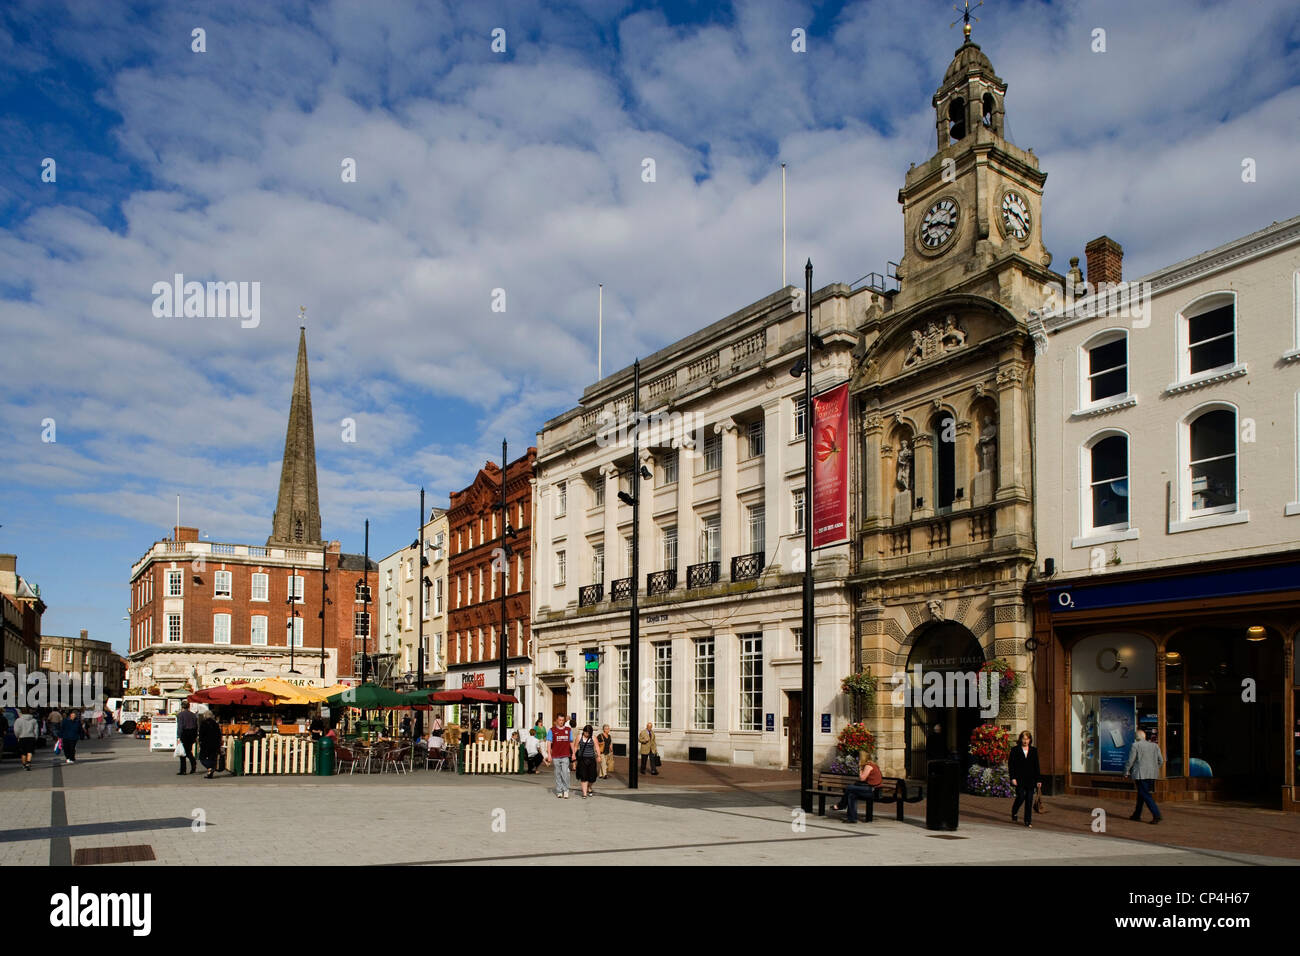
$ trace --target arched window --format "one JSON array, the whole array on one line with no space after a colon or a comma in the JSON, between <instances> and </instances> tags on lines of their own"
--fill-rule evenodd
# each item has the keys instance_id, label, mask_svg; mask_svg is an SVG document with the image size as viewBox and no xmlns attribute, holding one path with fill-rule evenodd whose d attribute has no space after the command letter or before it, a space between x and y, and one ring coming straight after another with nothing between
<instances>
[{"instance_id":1,"label":"arched window","mask_svg":"<svg viewBox=\"0 0 1300 956\"><path fill-rule=\"evenodd\" d=\"M1127 331L1120 329L1110 329L1091 337L1080 349L1080 409L1109 402L1129 394Z\"/></svg>"},{"instance_id":2,"label":"arched window","mask_svg":"<svg viewBox=\"0 0 1300 956\"><path fill-rule=\"evenodd\" d=\"M982 102L982 121L984 126L991 128L993 124L993 114L995 107L994 98L992 94L987 92L983 95Z\"/></svg>"},{"instance_id":3,"label":"arched window","mask_svg":"<svg viewBox=\"0 0 1300 956\"><path fill-rule=\"evenodd\" d=\"M934 467L934 506L941 513L951 510L955 497L955 468L956 422L952 412L942 411L933 418L931 427Z\"/></svg>"},{"instance_id":4,"label":"arched window","mask_svg":"<svg viewBox=\"0 0 1300 956\"><path fill-rule=\"evenodd\" d=\"M1093 438L1085 446L1083 483L1086 489L1083 507L1083 534L1128 530L1130 521L1129 500L1129 446L1127 434L1109 432Z\"/></svg>"},{"instance_id":5,"label":"arched window","mask_svg":"<svg viewBox=\"0 0 1300 956\"><path fill-rule=\"evenodd\" d=\"M1192 516L1236 511L1238 499L1237 430L1235 409L1218 407L1202 412L1187 422L1187 444L1188 454L1185 471L1188 491L1188 512Z\"/></svg>"},{"instance_id":6,"label":"arched window","mask_svg":"<svg viewBox=\"0 0 1300 956\"><path fill-rule=\"evenodd\" d=\"M1235 327L1236 323L1236 293L1224 292L1205 295L1195 300L1180 313L1178 326L1179 344L1180 378L1185 379L1232 368L1237 362Z\"/></svg>"},{"instance_id":7,"label":"arched window","mask_svg":"<svg viewBox=\"0 0 1300 956\"><path fill-rule=\"evenodd\" d=\"M958 97L949 102L948 117L950 125L950 136L953 143L962 139L966 136L966 120L965 109L966 105L964 99Z\"/></svg>"}]
</instances>

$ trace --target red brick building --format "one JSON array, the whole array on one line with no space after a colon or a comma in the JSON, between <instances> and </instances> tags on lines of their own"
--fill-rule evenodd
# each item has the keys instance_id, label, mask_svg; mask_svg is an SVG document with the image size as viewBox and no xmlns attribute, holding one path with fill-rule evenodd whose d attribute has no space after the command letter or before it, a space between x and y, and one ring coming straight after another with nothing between
<instances>
[{"instance_id":1,"label":"red brick building","mask_svg":"<svg viewBox=\"0 0 1300 956\"><path fill-rule=\"evenodd\" d=\"M300 337L278 502L266 545L228 544L200 540L198 528L176 527L172 539L156 542L131 570L130 686L174 690L272 675L320 685L360 676L363 638L372 636L362 584L377 584L377 562L370 561L368 580L363 556L342 553L339 541L321 541L305 332Z\"/></svg>"},{"instance_id":2,"label":"red brick building","mask_svg":"<svg viewBox=\"0 0 1300 956\"><path fill-rule=\"evenodd\" d=\"M515 534L507 539L510 554L494 569L493 559L501 545L501 467L489 461L468 488L450 494L449 528L447 688L478 687L494 690L499 688L502 566L505 570L507 689L520 698L520 709L510 709L507 727L531 724L525 717L534 706L525 695L532 678L530 651L530 610L532 491L537 449L530 447L525 455L507 465L505 477L506 519Z\"/></svg>"}]
</instances>

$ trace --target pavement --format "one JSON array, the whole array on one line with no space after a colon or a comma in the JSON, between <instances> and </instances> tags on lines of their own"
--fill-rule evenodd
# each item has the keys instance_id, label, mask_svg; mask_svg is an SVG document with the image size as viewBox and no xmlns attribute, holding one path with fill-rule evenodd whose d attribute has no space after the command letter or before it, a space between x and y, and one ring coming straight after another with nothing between
<instances>
[{"instance_id":1,"label":"pavement","mask_svg":"<svg viewBox=\"0 0 1300 956\"><path fill-rule=\"evenodd\" d=\"M798 808L798 775L784 771L667 762L659 776L642 776L638 791L628 791L621 774L598 785L596 797L557 799L551 791L553 775L468 776L419 770L409 775L250 777L177 775L175 757L148 753L146 741L120 737L81 742L75 766L54 761L49 748L38 751L32 772L22 771L15 759L0 761L0 865L60 865L114 858L130 847L146 859L128 865L440 864L835 865L890 864L945 865L1294 865L1300 858L1300 815L1242 807L1168 804L1161 826L1128 821L1131 803L1053 797L1031 830L1009 822L1009 801L962 796L960 829L948 834L924 828L924 803L910 804L901 824L888 807L870 824L806 815ZM1095 808L1106 810L1106 831L1092 831Z\"/></svg>"}]
</instances>

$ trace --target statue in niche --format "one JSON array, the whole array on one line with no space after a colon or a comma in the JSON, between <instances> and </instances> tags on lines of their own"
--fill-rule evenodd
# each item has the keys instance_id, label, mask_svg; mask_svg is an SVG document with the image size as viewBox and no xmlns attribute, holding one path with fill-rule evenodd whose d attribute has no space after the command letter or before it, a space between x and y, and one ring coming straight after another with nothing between
<instances>
[{"instance_id":1,"label":"statue in niche","mask_svg":"<svg viewBox=\"0 0 1300 956\"><path fill-rule=\"evenodd\" d=\"M983 425L980 432L977 445L979 460L979 470L991 472L995 470L996 466L997 442L996 444L997 429L992 417L986 416L983 420Z\"/></svg>"},{"instance_id":2,"label":"statue in niche","mask_svg":"<svg viewBox=\"0 0 1300 956\"><path fill-rule=\"evenodd\" d=\"M900 444L896 468L896 485L901 492L910 490L911 472L912 452L907 441L903 440Z\"/></svg>"}]
</instances>

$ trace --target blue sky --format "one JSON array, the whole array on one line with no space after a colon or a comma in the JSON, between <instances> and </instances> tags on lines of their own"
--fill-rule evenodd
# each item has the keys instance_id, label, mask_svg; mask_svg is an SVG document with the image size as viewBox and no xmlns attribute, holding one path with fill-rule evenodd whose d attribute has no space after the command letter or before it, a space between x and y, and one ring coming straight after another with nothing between
<instances>
[{"instance_id":1,"label":"blue sky","mask_svg":"<svg viewBox=\"0 0 1300 956\"><path fill-rule=\"evenodd\" d=\"M306 306L324 534L360 552L365 518L371 519L371 553L380 557L414 538L420 483L438 505L507 440L521 453L544 420L574 404L595 373L596 283L605 282L605 370L614 370L775 290L779 285L779 163L789 164L789 261L814 260L817 284L852 281L899 258L903 241L896 193L907 167L934 151L930 98L961 38L949 2L557 3L7 3L0 14L0 434L6 448L0 543L47 599L46 632L69 634L83 627L125 649L129 566L172 526L178 493L184 521L218 541L261 542L270 531L301 306ZM1042 226L1057 269L1101 233L1125 245L1125 275L1136 276L1300 212L1294 154L1300 121L1300 21L1290 0L1057 3L992 0L979 9L974 35L1008 85L1007 129L1048 171ZM179 271L189 278L261 282L261 325L247 329L234 319L155 318L152 286ZM792 29L807 29L807 53L791 51ZM1242 158L1256 159L1257 181L1241 182ZM357 420L357 442L342 442L342 419ZM656 159L656 182L641 182L643 158ZM357 182L342 182L342 159L356 160ZM506 289L506 312L490 311L494 288ZM491 52L493 29L506 30L506 53ZM43 419L55 419L57 442L41 442ZM41 181L43 158L56 160L57 181ZM193 28L206 30L206 53L192 51ZM1106 52L1092 52L1094 29L1106 30Z\"/></svg>"}]
</instances>

